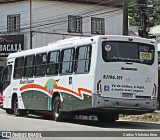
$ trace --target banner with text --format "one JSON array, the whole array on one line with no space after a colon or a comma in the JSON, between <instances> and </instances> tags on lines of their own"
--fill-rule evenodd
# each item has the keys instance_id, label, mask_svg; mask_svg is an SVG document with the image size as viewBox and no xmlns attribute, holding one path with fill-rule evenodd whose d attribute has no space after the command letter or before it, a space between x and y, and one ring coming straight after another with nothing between
<instances>
[{"instance_id":1,"label":"banner with text","mask_svg":"<svg viewBox=\"0 0 160 140\"><path fill-rule=\"evenodd\" d=\"M17 52L23 50L24 48L24 35L3 35L5 36L0 36L0 57L6 57L11 53Z\"/></svg>"}]
</instances>

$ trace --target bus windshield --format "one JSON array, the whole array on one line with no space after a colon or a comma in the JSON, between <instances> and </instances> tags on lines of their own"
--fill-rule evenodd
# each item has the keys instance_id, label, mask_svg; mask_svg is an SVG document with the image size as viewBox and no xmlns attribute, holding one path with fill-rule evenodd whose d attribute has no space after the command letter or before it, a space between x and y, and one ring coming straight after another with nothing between
<instances>
[{"instance_id":1,"label":"bus windshield","mask_svg":"<svg viewBox=\"0 0 160 140\"><path fill-rule=\"evenodd\" d=\"M121 62L119 61L126 62L133 62L145 64L150 65L152 65L154 61L154 45L146 44L142 43L130 42L112 41L103 41L102 44L102 56L104 61L107 62Z\"/></svg>"}]
</instances>

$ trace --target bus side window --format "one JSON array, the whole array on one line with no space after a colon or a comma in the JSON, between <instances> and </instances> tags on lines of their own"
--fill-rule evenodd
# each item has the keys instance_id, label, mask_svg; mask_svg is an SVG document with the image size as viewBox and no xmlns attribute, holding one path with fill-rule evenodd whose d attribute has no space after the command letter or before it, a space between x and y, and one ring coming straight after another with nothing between
<instances>
[{"instance_id":1,"label":"bus side window","mask_svg":"<svg viewBox=\"0 0 160 140\"><path fill-rule=\"evenodd\" d=\"M35 55L29 55L31 56L26 56L25 59L25 64L24 73L24 77L33 77L34 69L34 65Z\"/></svg>"},{"instance_id":2,"label":"bus side window","mask_svg":"<svg viewBox=\"0 0 160 140\"><path fill-rule=\"evenodd\" d=\"M65 49L61 51L61 55L60 68L60 74L71 74L73 71L74 60L75 50L76 49L72 48L70 49Z\"/></svg>"},{"instance_id":3,"label":"bus side window","mask_svg":"<svg viewBox=\"0 0 160 140\"><path fill-rule=\"evenodd\" d=\"M46 68L47 58L47 53L40 53L42 54L38 54L36 55L35 68L35 76L45 76L46 72Z\"/></svg>"},{"instance_id":4,"label":"bus side window","mask_svg":"<svg viewBox=\"0 0 160 140\"><path fill-rule=\"evenodd\" d=\"M54 52L50 52L48 53L47 68L47 75L58 75L59 64L59 60L60 52L58 51L52 51Z\"/></svg>"},{"instance_id":5,"label":"bus side window","mask_svg":"<svg viewBox=\"0 0 160 140\"><path fill-rule=\"evenodd\" d=\"M13 77L17 79L21 79L23 77L24 71L24 57L18 57L20 58L16 58L15 61L14 72L14 76Z\"/></svg>"},{"instance_id":6,"label":"bus side window","mask_svg":"<svg viewBox=\"0 0 160 140\"><path fill-rule=\"evenodd\" d=\"M74 68L75 73L79 74L84 73L89 73L90 69L91 56L91 52L92 50L91 45L87 45L85 46L81 46L76 48L76 55L75 66L75 70Z\"/></svg>"}]
</instances>

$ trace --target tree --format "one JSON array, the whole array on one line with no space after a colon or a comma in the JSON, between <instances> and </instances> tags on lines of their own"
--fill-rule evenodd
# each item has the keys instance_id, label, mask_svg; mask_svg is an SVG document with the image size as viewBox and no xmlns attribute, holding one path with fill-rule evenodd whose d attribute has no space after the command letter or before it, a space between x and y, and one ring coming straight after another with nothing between
<instances>
[{"instance_id":1,"label":"tree","mask_svg":"<svg viewBox=\"0 0 160 140\"><path fill-rule=\"evenodd\" d=\"M146 9L146 13L147 13L149 17L149 21L148 26L151 27L155 26L156 25L160 25L160 0L147 0L147 4L150 5L150 6L151 7ZM129 7L128 11L128 15L133 18L132 19L131 21L130 19L130 25L133 26L138 26L140 25L139 20L140 22L140 13L138 4L138 0L128 0L128 7Z\"/></svg>"}]
</instances>

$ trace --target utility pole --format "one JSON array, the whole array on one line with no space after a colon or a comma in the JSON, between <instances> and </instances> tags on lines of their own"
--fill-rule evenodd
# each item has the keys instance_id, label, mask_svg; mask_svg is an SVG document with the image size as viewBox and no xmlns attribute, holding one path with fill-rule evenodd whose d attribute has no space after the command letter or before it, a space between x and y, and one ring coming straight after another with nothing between
<instances>
[{"instance_id":1,"label":"utility pole","mask_svg":"<svg viewBox=\"0 0 160 140\"><path fill-rule=\"evenodd\" d=\"M30 49L32 49L32 0L30 0Z\"/></svg>"},{"instance_id":2,"label":"utility pole","mask_svg":"<svg viewBox=\"0 0 160 140\"><path fill-rule=\"evenodd\" d=\"M146 11L148 7L147 2L147 0L137 0L140 14L140 27L138 31L139 35L140 36L146 38L148 37L148 33L147 29L149 20L149 17Z\"/></svg>"},{"instance_id":3,"label":"utility pole","mask_svg":"<svg viewBox=\"0 0 160 140\"><path fill-rule=\"evenodd\" d=\"M123 0L123 35L127 35L128 37L128 0Z\"/></svg>"}]
</instances>

